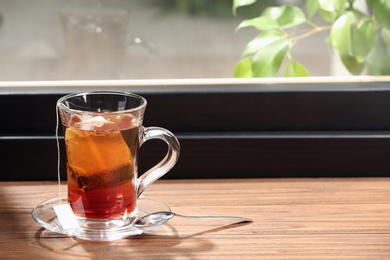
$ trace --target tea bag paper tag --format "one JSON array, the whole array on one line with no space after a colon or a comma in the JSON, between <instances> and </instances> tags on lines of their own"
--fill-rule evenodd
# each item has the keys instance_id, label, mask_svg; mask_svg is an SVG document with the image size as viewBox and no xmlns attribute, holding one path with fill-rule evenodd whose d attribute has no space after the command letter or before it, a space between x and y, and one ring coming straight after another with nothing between
<instances>
[{"instance_id":1,"label":"tea bag paper tag","mask_svg":"<svg viewBox=\"0 0 390 260\"><path fill-rule=\"evenodd\" d=\"M78 228L80 227L74 214L72 208L71 208L69 203L65 203L67 204L64 204L53 206L53 208L63 229L65 230L67 229Z\"/></svg>"}]
</instances>

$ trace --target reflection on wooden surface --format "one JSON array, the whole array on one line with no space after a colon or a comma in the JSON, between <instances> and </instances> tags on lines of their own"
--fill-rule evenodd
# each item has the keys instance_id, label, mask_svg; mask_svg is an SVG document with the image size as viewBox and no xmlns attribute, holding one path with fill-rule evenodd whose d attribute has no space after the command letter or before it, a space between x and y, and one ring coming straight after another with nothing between
<instances>
[{"instance_id":1,"label":"reflection on wooden surface","mask_svg":"<svg viewBox=\"0 0 390 260\"><path fill-rule=\"evenodd\" d=\"M389 259L390 227L390 199L389 178L353 178L351 179L231 179L209 180L161 180L149 187L143 195L168 204L174 212L191 215L238 215L254 219L252 223L235 224L225 221L192 220L175 217L162 226L149 233L111 242L92 242L71 238L45 230L35 223L31 217L31 210L40 202L57 195L57 184L53 182L0 182L0 250L2 258L77 259L100 259L132 257L146 259L160 258L165 259L243 259L335 259Z\"/></svg>"}]
</instances>

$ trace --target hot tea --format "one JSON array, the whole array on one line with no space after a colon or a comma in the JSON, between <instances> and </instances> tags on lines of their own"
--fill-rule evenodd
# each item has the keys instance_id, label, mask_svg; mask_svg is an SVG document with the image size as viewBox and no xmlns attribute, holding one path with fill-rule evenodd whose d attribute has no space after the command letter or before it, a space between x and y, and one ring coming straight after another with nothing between
<instances>
[{"instance_id":1,"label":"hot tea","mask_svg":"<svg viewBox=\"0 0 390 260\"><path fill-rule=\"evenodd\" d=\"M65 140L67 156L68 198L75 215L85 218L99 220L121 218L136 213L137 207L137 198L135 184L137 172L135 168L137 164L136 154L139 144L138 134L139 130L135 120L131 114L104 115L95 117L87 116L72 115L65 124Z\"/></svg>"},{"instance_id":2,"label":"hot tea","mask_svg":"<svg viewBox=\"0 0 390 260\"><path fill-rule=\"evenodd\" d=\"M90 240L109 241L144 232L135 224L139 211L149 210L144 208L139 209L139 198L146 188L165 174L176 164L180 151L180 144L172 132L160 127L146 127L142 126L147 101L142 97L132 93L111 91L94 91L70 94L61 98L57 102L58 113L64 128L64 137L66 149L66 154L68 198L69 205L67 218L72 218L80 227L70 229L69 234L81 238ZM139 149L142 144L152 139L161 140L167 144L167 152L165 157L152 168L138 176L138 165ZM58 170L58 177L60 180L60 174Z\"/></svg>"}]
</instances>

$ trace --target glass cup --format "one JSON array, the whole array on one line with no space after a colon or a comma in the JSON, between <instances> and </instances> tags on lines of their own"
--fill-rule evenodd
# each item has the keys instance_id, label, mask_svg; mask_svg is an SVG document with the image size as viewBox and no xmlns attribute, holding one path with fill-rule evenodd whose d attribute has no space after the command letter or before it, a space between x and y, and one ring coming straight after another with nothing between
<instances>
[{"instance_id":1,"label":"glass cup","mask_svg":"<svg viewBox=\"0 0 390 260\"><path fill-rule=\"evenodd\" d=\"M63 30L64 46L64 59L63 70L67 78L72 79L113 79L136 78L151 65L152 58L157 50L156 45L153 41L137 35L131 35L128 29L130 17L126 10L112 7L95 5L81 5L66 9L60 12L60 17Z\"/></svg>"},{"instance_id":2,"label":"glass cup","mask_svg":"<svg viewBox=\"0 0 390 260\"><path fill-rule=\"evenodd\" d=\"M83 228L103 230L133 225L138 215L137 200L146 187L168 172L177 162L180 151L180 145L175 136L167 130L159 127L144 127L142 123L147 101L142 97L131 93L106 91L71 94L58 99L57 106L64 129L64 137L66 148L67 164L68 200L72 209L80 224ZM138 163L139 149L142 144L151 139L162 139L168 146L168 150L164 159L138 178Z\"/></svg>"}]
</instances>

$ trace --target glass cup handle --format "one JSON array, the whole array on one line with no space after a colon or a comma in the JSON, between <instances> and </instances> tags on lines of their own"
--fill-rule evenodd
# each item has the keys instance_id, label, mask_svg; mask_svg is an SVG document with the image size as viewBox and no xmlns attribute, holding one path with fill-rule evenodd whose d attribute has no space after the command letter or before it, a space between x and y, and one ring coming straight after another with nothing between
<instances>
[{"instance_id":1,"label":"glass cup handle","mask_svg":"<svg viewBox=\"0 0 390 260\"><path fill-rule=\"evenodd\" d=\"M153 139L159 139L164 141L168 146L168 150L166 156L156 165L147 171L138 178L137 189L137 197L139 197L146 188L148 186L168 172L176 163L179 157L180 151L180 145L176 137L169 131L165 129L158 127L149 127L141 129L140 147L144 142Z\"/></svg>"}]
</instances>

